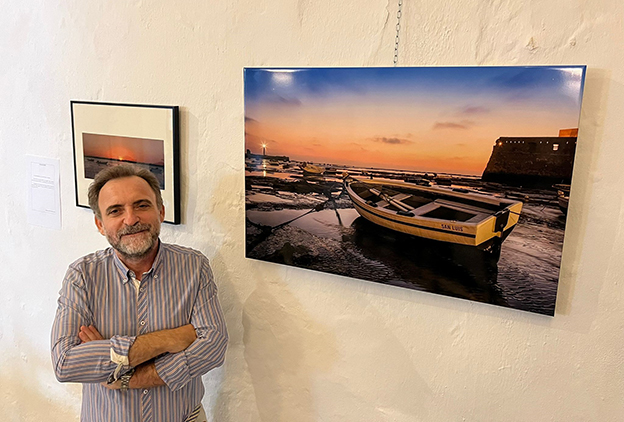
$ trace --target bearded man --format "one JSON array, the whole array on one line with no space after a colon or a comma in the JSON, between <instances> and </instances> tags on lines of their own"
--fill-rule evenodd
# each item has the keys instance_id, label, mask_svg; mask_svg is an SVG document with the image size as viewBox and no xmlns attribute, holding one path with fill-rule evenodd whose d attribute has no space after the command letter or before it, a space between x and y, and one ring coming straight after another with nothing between
<instances>
[{"instance_id":1,"label":"bearded man","mask_svg":"<svg viewBox=\"0 0 624 422\"><path fill-rule=\"evenodd\" d=\"M160 227L165 215L159 184L155 176L147 170L127 165L108 168L99 173L89 188L89 204L95 215L95 223L100 233L106 237L112 247L82 257L70 265L62 285L52 332L52 358L56 377L61 382L83 383L81 421L146 421L155 422L198 421L206 418L200 403L205 392L200 376L223 363L228 339L225 323L217 297L217 290L207 258L200 252L180 246L162 243L159 239Z\"/></svg>"}]
</instances>

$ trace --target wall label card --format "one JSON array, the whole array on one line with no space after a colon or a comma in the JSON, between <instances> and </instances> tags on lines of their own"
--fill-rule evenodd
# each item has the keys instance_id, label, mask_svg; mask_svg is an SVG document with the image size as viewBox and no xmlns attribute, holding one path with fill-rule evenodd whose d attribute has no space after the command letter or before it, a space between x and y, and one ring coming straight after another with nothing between
<instances>
[{"instance_id":1,"label":"wall label card","mask_svg":"<svg viewBox=\"0 0 624 422\"><path fill-rule=\"evenodd\" d=\"M29 171L28 206L28 223L34 225L59 230L61 229L61 216L59 179L59 173L60 163L58 159L54 159L32 156L27 156L27 163Z\"/></svg>"}]
</instances>

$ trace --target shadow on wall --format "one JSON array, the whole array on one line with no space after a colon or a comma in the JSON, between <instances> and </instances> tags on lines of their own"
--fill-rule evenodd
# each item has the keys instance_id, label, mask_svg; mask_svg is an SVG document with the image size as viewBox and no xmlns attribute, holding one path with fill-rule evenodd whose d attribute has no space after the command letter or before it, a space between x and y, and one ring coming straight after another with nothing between
<instances>
[{"instance_id":1,"label":"shadow on wall","mask_svg":"<svg viewBox=\"0 0 624 422\"><path fill-rule=\"evenodd\" d=\"M268 422L311 422L317 420L314 399L314 378L323 375L335 362L336 342L332 331L315 321L304 310L302 305L289 290L289 286L280 277L284 267L244 258L244 200L231 192L242 191L244 186L239 173L234 174L213 175L218 182L204 211L210 213L211 223L207 219L199 224L220 228L221 232L213 232L205 245L196 245L209 256L219 291L219 297L226 319L230 338L225 364L219 372L205 377L207 392L204 401L207 411L215 421L258 420ZM218 163L211 166L217 173L230 171L229 167ZM219 246L215 248L211 240L216 240Z\"/></svg>"},{"instance_id":2,"label":"shadow on wall","mask_svg":"<svg viewBox=\"0 0 624 422\"><path fill-rule=\"evenodd\" d=\"M219 300L226 320L229 338L228 348L224 365L211 371L202 377L206 391L202 402L208 416L208 421L228 421L232 420L229 413L232 406L237 407L246 402L246 397L240 382L240 361L238 357L241 344L240 337L240 310L242 305L236 293L234 283L231 278L231 274L221 253L217 252L211 257L210 262L218 289Z\"/></svg>"},{"instance_id":3,"label":"shadow on wall","mask_svg":"<svg viewBox=\"0 0 624 422\"><path fill-rule=\"evenodd\" d=\"M314 389L313 378L331 367L336 360L336 342L333 334L325 327L315 322L307 315L298 301L288 290L288 286L275 277L270 281L266 281L270 277L263 277L258 282L256 288L244 303L242 320L243 328L244 355L251 378L259 414L262 421L315 421Z\"/></svg>"},{"instance_id":4,"label":"shadow on wall","mask_svg":"<svg viewBox=\"0 0 624 422\"><path fill-rule=\"evenodd\" d=\"M605 117L609 92L624 92L623 85L615 83L610 70L588 67L587 71L579 127L579 135L574 167L571 197L562 257L560 280L557 297L556 314L570 314L572 302L574 298L579 272L579 266L582 254L587 254L586 261L592 263L592 279L598 282L593 284L591 291L582 292L585 302L591 303L592 309L591 316L582 319L583 326L576 326L575 331L585 333L589 331L599 309L599 296L611 266L612 254L603 252L613 250L620 230L613 230L612 222L620 220L622 206L621 202L614 206L608 202L618 197L609 190L609 183L613 183L612 189L620 190L619 181L604 177L600 168L599 157L606 155L620 156L622 152L622 145L619 138L604 138ZM582 240L591 238L600 239L600 248L588 248L588 242ZM600 195L600 191L592 189L594 184L602 184L606 197L594 197L592 201L592 195ZM594 210L595 218L590 220L592 202L602 205L599 212Z\"/></svg>"},{"instance_id":5,"label":"shadow on wall","mask_svg":"<svg viewBox=\"0 0 624 422\"><path fill-rule=\"evenodd\" d=\"M0 373L0 388L2 392L0 396L0 421L78 421L80 412L80 397L81 386L77 384L59 384L54 377L49 350L37 350L33 347L25 346L26 342L20 342L21 357L9 358L9 362L14 361L10 365L4 364ZM71 404L77 406L72 408Z\"/></svg>"},{"instance_id":6,"label":"shadow on wall","mask_svg":"<svg viewBox=\"0 0 624 422\"><path fill-rule=\"evenodd\" d=\"M220 377L216 376L207 383L206 409L215 421L316 422L320 415L333 415L338 420L413 420L414 414L426 418L432 398L432 392L420 374L421 357L439 358L440 353L432 354L431 345L418 343L408 348L398 336L430 329L428 321L412 321L407 313L392 314L406 330L396 330L369 300L369 293L390 295L395 299L404 300L404 292L341 277L339 285L310 299L309 306L320 299L319 306L329 310L336 320L328 326L322 324L291 291L297 290L296 280L288 284L284 278L295 279L303 270L244 258L244 202L231 193L243 188L239 175L231 174L218 178L218 185L213 191L211 217L224 232L212 234L214 240L223 240L213 253L209 253L230 335L227 357ZM206 239L205 252L215 247Z\"/></svg>"}]
</instances>

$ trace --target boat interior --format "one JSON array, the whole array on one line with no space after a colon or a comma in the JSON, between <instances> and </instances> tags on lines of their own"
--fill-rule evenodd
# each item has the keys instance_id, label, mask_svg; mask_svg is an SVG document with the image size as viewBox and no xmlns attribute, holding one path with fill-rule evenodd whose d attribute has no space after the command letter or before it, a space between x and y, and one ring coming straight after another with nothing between
<instances>
[{"instance_id":1,"label":"boat interior","mask_svg":"<svg viewBox=\"0 0 624 422\"><path fill-rule=\"evenodd\" d=\"M355 182L350 184L351 189L370 206L396 212L398 215L409 216L416 216L470 223L481 221L504 209L509 205L491 197L473 198L465 189L457 193L450 189L446 193L441 189L420 189L416 187L403 187L372 184L361 182Z\"/></svg>"}]
</instances>

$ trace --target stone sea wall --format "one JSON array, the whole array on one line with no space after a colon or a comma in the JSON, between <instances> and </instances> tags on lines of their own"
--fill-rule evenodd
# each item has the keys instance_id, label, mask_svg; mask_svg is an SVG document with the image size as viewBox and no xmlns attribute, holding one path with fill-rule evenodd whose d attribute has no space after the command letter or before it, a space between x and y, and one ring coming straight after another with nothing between
<instances>
[{"instance_id":1,"label":"stone sea wall","mask_svg":"<svg viewBox=\"0 0 624 422\"><path fill-rule=\"evenodd\" d=\"M482 176L483 181L497 182L515 185L539 185L544 186L556 183L570 183L571 180L577 137L501 137L495 142L490 158Z\"/></svg>"}]
</instances>

